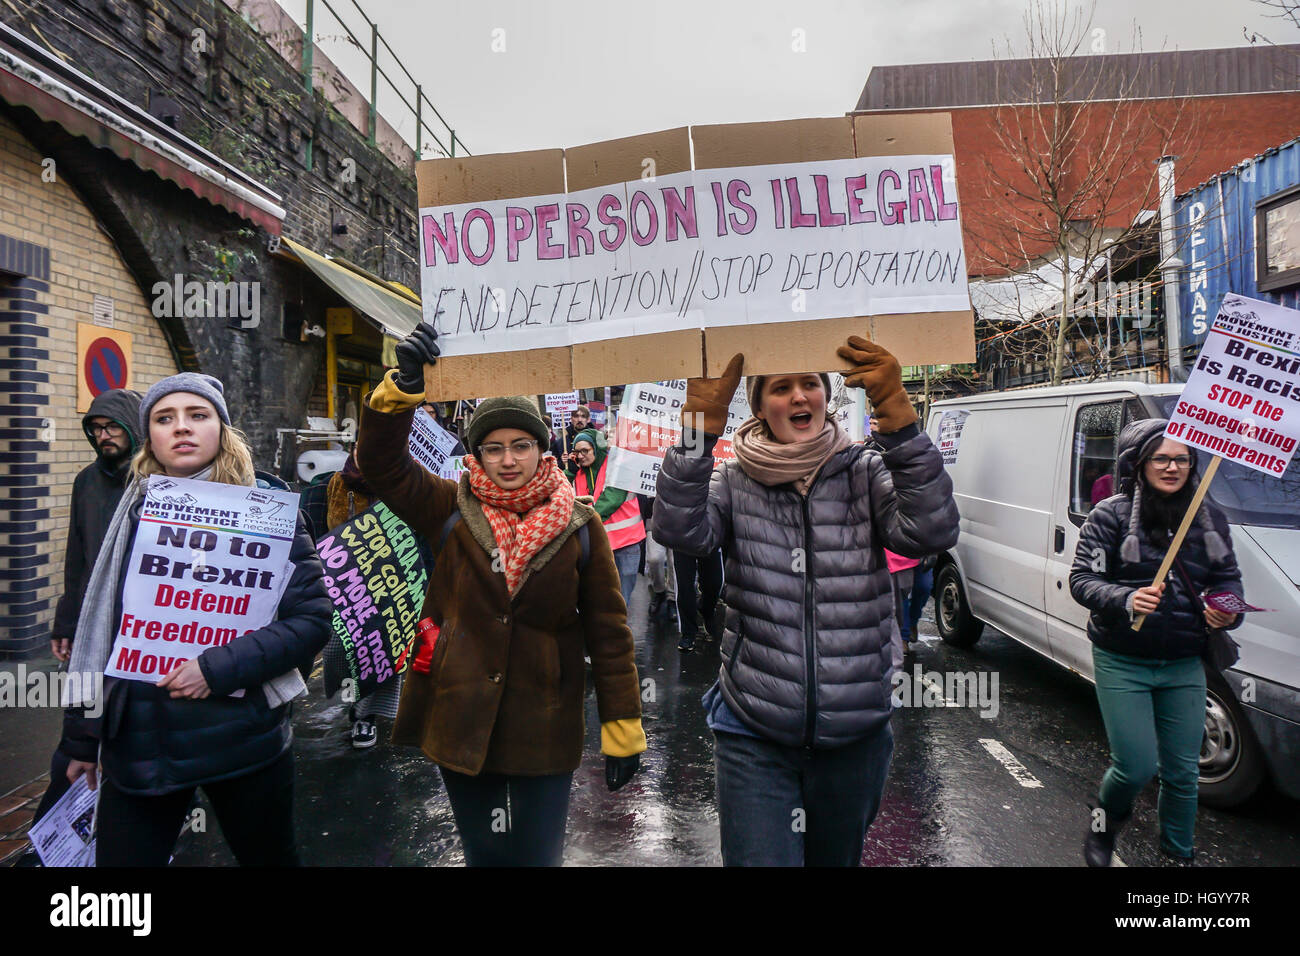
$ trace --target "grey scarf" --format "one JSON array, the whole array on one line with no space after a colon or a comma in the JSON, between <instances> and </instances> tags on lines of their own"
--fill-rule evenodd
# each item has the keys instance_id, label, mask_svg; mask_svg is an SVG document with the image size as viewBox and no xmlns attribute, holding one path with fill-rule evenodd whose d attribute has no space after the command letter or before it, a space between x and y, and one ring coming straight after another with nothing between
<instances>
[{"instance_id":1,"label":"grey scarf","mask_svg":"<svg viewBox=\"0 0 1300 956\"><path fill-rule=\"evenodd\" d=\"M121 572L134 521L131 513L144 496L147 477L128 483L112 517L89 580L75 634L69 664L69 675L79 675L80 679L64 681L63 707L90 707L94 704L93 695L103 686L99 678L107 665L114 641L117 621L113 618L117 595L121 587ZM262 684L268 707L275 708L307 692L307 688L297 668ZM208 480L213 469L209 467L189 477L197 480Z\"/></svg>"}]
</instances>

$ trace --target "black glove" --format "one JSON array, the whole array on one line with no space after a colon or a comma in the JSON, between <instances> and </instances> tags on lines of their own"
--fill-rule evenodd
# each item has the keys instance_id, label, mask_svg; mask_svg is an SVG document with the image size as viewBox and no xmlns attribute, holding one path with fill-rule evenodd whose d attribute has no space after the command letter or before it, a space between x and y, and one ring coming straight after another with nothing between
<instances>
[{"instance_id":1,"label":"black glove","mask_svg":"<svg viewBox=\"0 0 1300 956\"><path fill-rule=\"evenodd\" d=\"M606 756L606 765L605 776L607 786L610 792L616 791L628 783L640 769L640 754L627 757Z\"/></svg>"},{"instance_id":2,"label":"black glove","mask_svg":"<svg viewBox=\"0 0 1300 956\"><path fill-rule=\"evenodd\" d=\"M434 364L440 351L436 343L437 333L433 327L423 322L417 326L415 330L398 344L395 349L398 369L396 384L401 391L412 394L424 394L424 366Z\"/></svg>"}]
</instances>

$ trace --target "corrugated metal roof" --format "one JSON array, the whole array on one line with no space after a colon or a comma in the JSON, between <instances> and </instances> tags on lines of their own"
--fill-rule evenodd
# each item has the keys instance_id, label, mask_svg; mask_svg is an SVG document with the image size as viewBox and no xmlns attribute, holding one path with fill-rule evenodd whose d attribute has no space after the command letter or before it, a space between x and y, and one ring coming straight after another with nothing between
<instances>
[{"instance_id":1,"label":"corrugated metal roof","mask_svg":"<svg viewBox=\"0 0 1300 956\"><path fill-rule=\"evenodd\" d=\"M1159 98L1173 96L1206 96L1300 91L1300 44L1200 50L1082 56L1067 59L1063 83L1066 101L1115 99L1122 94L1138 98ZM1035 77L1042 72L1041 61L1027 59L977 61L883 66L872 68L856 107L856 111L937 109L1012 104L1042 100L1031 93Z\"/></svg>"}]
</instances>

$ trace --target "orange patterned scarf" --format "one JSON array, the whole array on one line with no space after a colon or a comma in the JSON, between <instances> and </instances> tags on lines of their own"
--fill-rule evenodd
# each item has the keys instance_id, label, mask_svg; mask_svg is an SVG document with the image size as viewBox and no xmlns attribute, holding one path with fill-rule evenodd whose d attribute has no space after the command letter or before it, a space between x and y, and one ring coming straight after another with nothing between
<instances>
[{"instance_id":1,"label":"orange patterned scarf","mask_svg":"<svg viewBox=\"0 0 1300 956\"><path fill-rule=\"evenodd\" d=\"M503 570L511 597L515 596L528 563L567 526L572 514L575 498L573 487L559 470L553 457L543 457L535 474L522 488L507 491L492 481L474 455L465 455L464 461L468 468L470 489L480 503L492 529L499 553L493 556L494 569Z\"/></svg>"}]
</instances>

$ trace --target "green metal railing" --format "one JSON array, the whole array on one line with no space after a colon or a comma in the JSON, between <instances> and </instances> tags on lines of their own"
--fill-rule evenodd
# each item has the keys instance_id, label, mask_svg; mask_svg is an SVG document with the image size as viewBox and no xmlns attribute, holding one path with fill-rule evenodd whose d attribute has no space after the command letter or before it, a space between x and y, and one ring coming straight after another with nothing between
<instances>
[{"instance_id":1,"label":"green metal railing","mask_svg":"<svg viewBox=\"0 0 1300 956\"><path fill-rule=\"evenodd\" d=\"M415 145L416 159L422 159L425 133L445 155L455 157L458 145L464 155L472 155L450 125L424 93L422 86L405 66L384 37L380 34L377 24L369 19L357 0L351 0L352 4L364 19L370 31L368 60L370 65L370 92L368 108L368 137L371 145L377 145L378 114L377 103L379 78L383 77L402 104L414 115L416 124ZM315 29L315 0L306 0L306 20L302 64L303 81L308 94L313 91L313 60ZM414 105L404 96L400 88L379 63L379 47L381 43L415 89ZM319 0L344 29L350 41L364 54L366 47L328 0ZM424 110L426 104L449 135L449 145L444 143L425 119Z\"/></svg>"}]
</instances>

